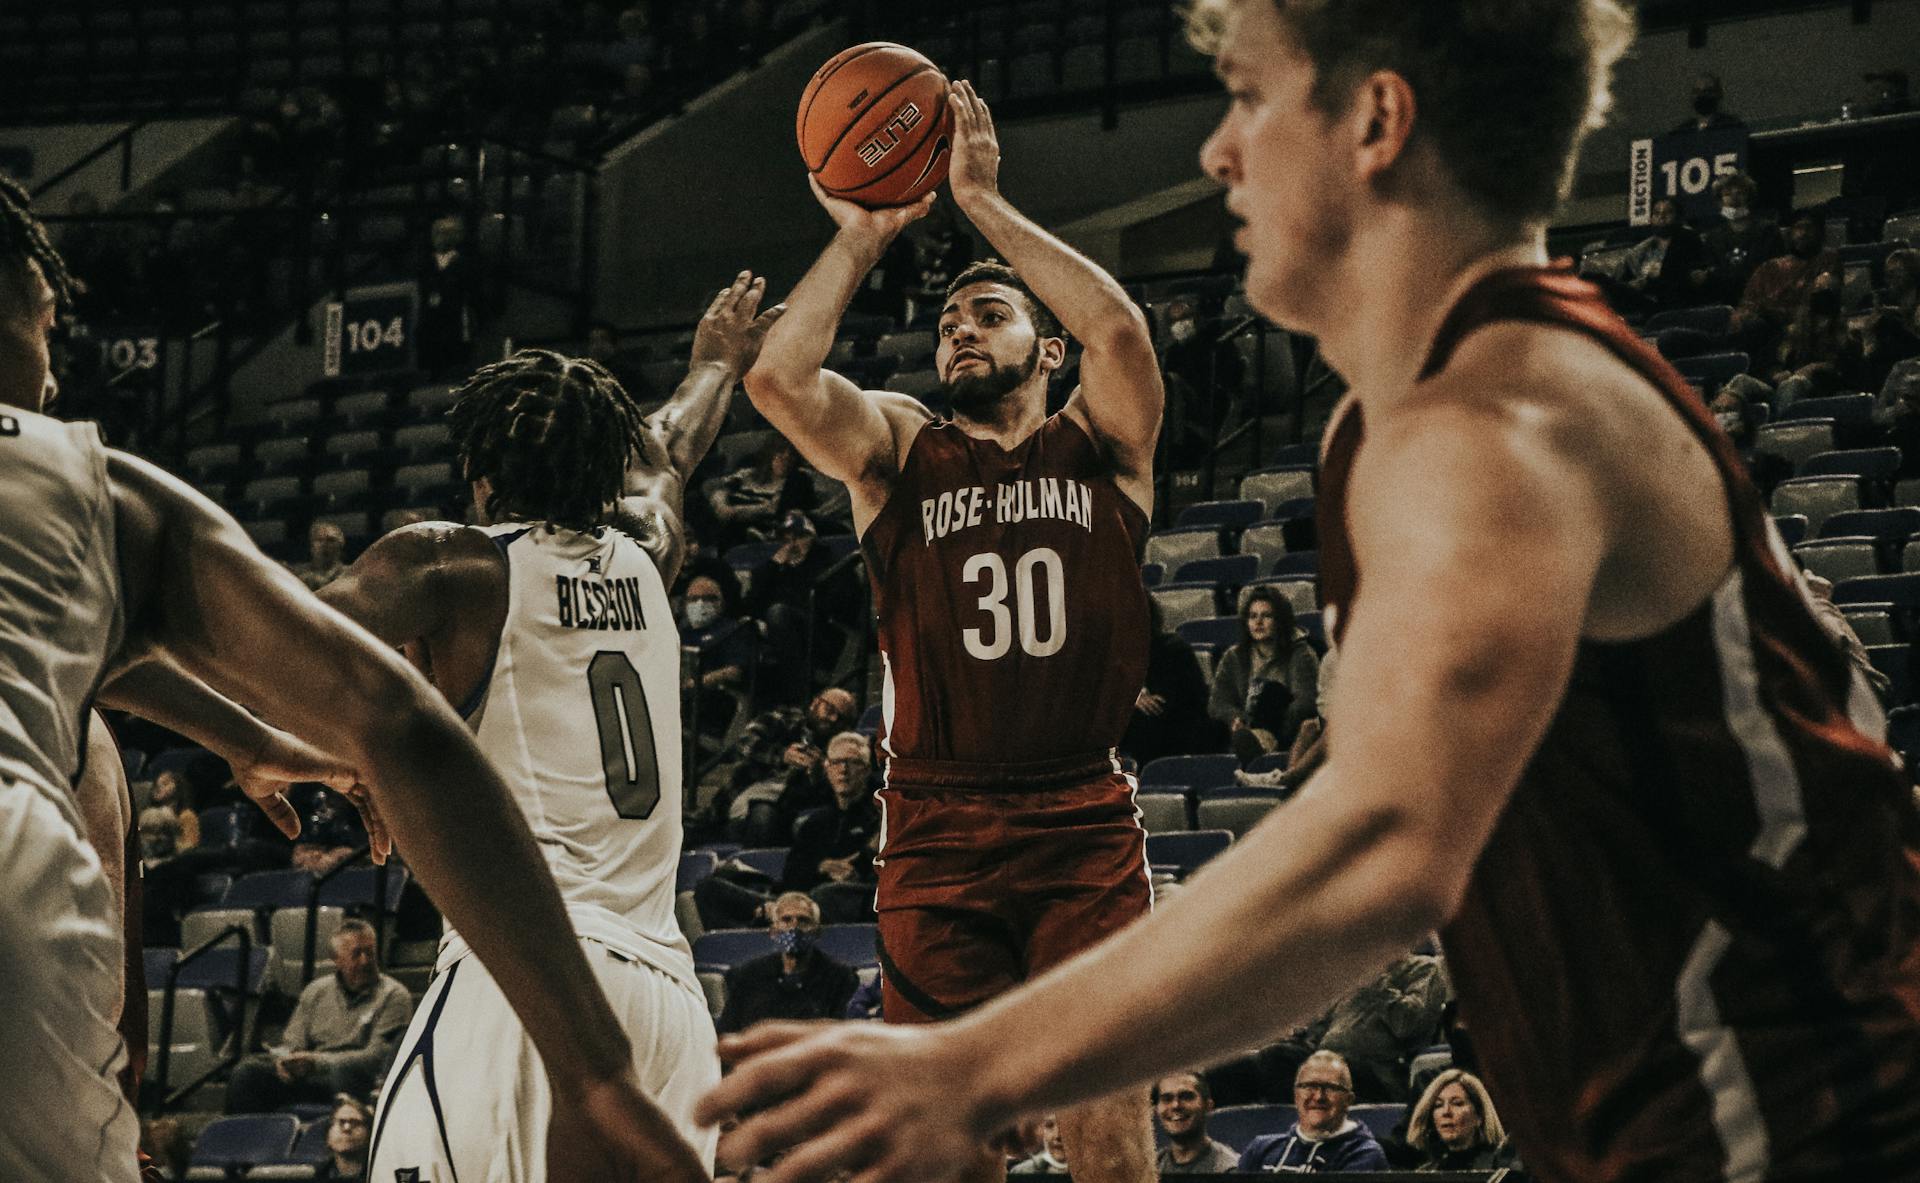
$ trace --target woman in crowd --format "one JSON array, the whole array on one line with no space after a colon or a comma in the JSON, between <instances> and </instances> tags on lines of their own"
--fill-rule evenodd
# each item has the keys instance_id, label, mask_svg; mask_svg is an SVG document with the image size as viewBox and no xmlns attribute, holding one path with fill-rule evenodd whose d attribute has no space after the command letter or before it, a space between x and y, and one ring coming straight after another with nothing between
<instances>
[{"instance_id":1,"label":"woman in crowd","mask_svg":"<svg viewBox=\"0 0 1920 1183\"><path fill-rule=\"evenodd\" d=\"M1427 1160L1416 1169L1423 1171L1486 1170L1518 1166L1489 1093L1476 1075L1456 1067L1443 1072L1433 1079L1414 1107L1408 1126L1408 1143L1425 1154Z\"/></svg>"},{"instance_id":2,"label":"woman in crowd","mask_svg":"<svg viewBox=\"0 0 1920 1183\"><path fill-rule=\"evenodd\" d=\"M169 769L159 773L153 781L149 802L149 807L162 807L171 812L178 820L178 837L176 852L193 848L199 844L200 830L197 812L193 807L191 784L178 772Z\"/></svg>"},{"instance_id":3,"label":"woman in crowd","mask_svg":"<svg viewBox=\"0 0 1920 1183\"><path fill-rule=\"evenodd\" d=\"M1208 712L1230 729L1230 747L1244 763L1261 754L1287 749L1302 722L1315 713L1319 664L1317 656L1297 624L1289 601L1273 587L1259 586L1244 593L1241 606L1242 638L1220 655L1214 674Z\"/></svg>"}]
</instances>

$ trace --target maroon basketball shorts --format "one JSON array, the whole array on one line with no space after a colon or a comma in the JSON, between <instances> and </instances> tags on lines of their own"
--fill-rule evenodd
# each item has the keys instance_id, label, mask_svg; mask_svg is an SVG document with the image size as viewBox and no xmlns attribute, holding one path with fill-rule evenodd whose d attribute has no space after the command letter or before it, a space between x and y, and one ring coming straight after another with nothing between
<instances>
[{"instance_id":1,"label":"maroon basketball shorts","mask_svg":"<svg viewBox=\"0 0 1920 1183\"><path fill-rule=\"evenodd\" d=\"M929 1022L959 1014L1085 950L1150 910L1151 886L1131 778L1114 771L1112 758L1100 755L1038 765L1000 766L895 759L889 762L888 787L881 791L884 843L879 857L877 907L884 1018L893 1023Z\"/></svg>"}]
</instances>

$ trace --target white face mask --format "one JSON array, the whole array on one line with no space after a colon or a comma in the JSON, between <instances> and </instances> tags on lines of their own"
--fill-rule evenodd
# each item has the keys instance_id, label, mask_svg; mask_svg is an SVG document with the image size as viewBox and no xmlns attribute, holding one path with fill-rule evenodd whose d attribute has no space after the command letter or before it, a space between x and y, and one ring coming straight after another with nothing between
<instances>
[{"instance_id":1,"label":"white face mask","mask_svg":"<svg viewBox=\"0 0 1920 1183\"><path fill-rule=\"evenodd\" d=\"M1196 322L1189 318L1174 322L1170 327L1170 336L1174 342L1184 343L1196 338L1198 330Z\"/></svg>"},{"instance_id":2,"label":"white face mask","mask_svg":"<svg viewBox=\"0 0 1920 1183\"><path fill-rule=\"evenodd\" d=\"M718 603L708 600L687 601L685 608L686 619L689 626L695 629L703 629L711 625L719 618L720 610Z\"/></svg>"},{"instance_id":3,"label":"white face mask","mask_svg":"<svg viewBox=\"0 0 1920 1183\"><path fill-rule=\"evenodd\" d=\"M1722 206L1721 211L1722 217L1729 221L1736 221L1746 219L1750 214L1750 210L1744 207L1734 207Z\"/></svg>"},{"instance_id":4,"label":"white face mask","mask_svg":"<svg viewBox=\"0 0 1920 1183\"><path fill-rule=\"evenodd\" d=\"M1737 412L1725 411L1715 412L1715 417L1723 431L1731 436L1740 429L1741 417Z\"/></svg>"}]
</instances>

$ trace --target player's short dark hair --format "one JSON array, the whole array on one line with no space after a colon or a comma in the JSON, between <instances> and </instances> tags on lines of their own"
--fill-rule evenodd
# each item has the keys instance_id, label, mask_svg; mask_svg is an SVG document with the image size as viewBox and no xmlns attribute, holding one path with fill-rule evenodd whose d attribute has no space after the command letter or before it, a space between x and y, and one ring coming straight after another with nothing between
<instances>
[{"instance_id":1,"label":"player's short dark hair","mask_svg":"<svg viewBox=\"0 0 1920 1183\"><path fill-rule=\"evenodd\" d=\"M1188 0L1189 39L1206 53L1217 50L1228 10L1237 4L1272 3L1286 29L1315 69L1313 102L1323 113L1341 114L1358 83L1375 69L1396 72L1410 84L1419 107L1413 136L1427 139L1452 176L1478 207L1504 222L1535 222L1551 216L1569 186L1580 145L1609 109L1611 70L1632 39L1635 21L1619 0L1453 0L1447 3L1409 3L1405 0Z\"/></svg>"},{"instance_id":2,"label":"player's short dark hair","mask_svg":"<svg viewBox=\"0 0 1920 1183\"><path fill-rule=\"evenodd\" d=\"M11 282L15 277L11 272L24 271L28 263L35 264L52 291L56 302L56 316L63 322L72 316L74 299L81 289L48 236L45 226L33 213L31 197L22 185L0 172L0 274L0 281ZM16 311L0 305L0 314Z\"/></svg>"},{"instance_id":3,"label":"player's short dark hair","mask_svg":"<svg viewBox=\"0 0 1920 1183\"><path fill-rule=\"evenodd\" d=\"M1056 317L1040 302L1026 282L1012 267L997 259L988 258L969 264L948 285L943 303L951 301L957 291L971 284L986 282L1000 284L1015 289L1024 297L1030 317L1039 336L1044 337L1064 336L1064 332Z\"/></svg>"},{"instance_id":4,"label":"player's short dark hair","mask_svg":"<svg viewBox=\"0 0 1920 1183\"><path fill-rule=\"evenodd\" d=\"M480 369L461 387L448 418L465 481L490 480L491 490L486 507L489 517L519 516L577 529L599 526L609 505L619 496L630 461L639 450L644 418L640 408L616 378L599 363L543 349L525 349Z\"/></svg>"},{"instance_id":5,"label":"player's short dark hair","mask_svg":"<svg viewBox=\"0 0 1920 1183\"><path fill-rule=\"evenodd\" d=\"M1156 1104L1160 1098L1159 1082L1175 1076L1190 1076L1195 1082L1195 1086L1204 1104L1212 1105L1213 1101L1211 1087L1204 1073L1197 1071L1179 1071L1164 1074L1155 1081L1150 1090L1150 1100Z\"/></svg>"}]
</instances>

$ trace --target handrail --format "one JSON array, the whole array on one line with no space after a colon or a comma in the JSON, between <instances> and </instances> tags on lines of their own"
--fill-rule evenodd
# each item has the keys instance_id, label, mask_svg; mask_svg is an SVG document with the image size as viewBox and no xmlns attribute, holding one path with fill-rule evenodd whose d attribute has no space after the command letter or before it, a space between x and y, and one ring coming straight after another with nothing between
<instances>
[{"instance_id":1,"label":"handrail","mask_svg":"<svg viewBox=\"0 0 1920 1183\"><path fill-rule=\"evenodd\" d=\"M371 844L363 844L338 865L314 879L309 888L304 935L303 983L313 980L316 962L319 901L323 887L343 872L360 864L360 859L370 856ZM381 949L387 906L388 863L375 863L375 950Z\"/></svg>"},{"instance_id":2,"label":"handrail","mask_svg":"<svg viewBox=\"0 0 1920 1183\"><path fill-rule=\"evenodd\" d=\"M231 1069L241 1058L250 992L248 986L253 938L250 924L236 923L223 929L177 959L169 969L162 1001L159 1037L159 1052L155 1067L155 1075L160 1087L165 1090L169 1080L178 976L185 967L204 956L231 937L238 937L240 954L236 964L235 992L238 998L238 1009L229 1051L221 1060L194 1081L166 1095L160 1107L167 1108L182 1100L218 1074Z\"/></svg>"},{"instance_id":3,"label":"handrail","mask_svg":"<svg viewBox=\"0 0 1920 1183\"><path fill-rule=\"evenodd\" d=\"M120 192L124 193L131 188L131 153L133 137L152 122L144 119L133 122L81 157L34 187L31 194L36 200L118 146L122 150Z\"/></svg>"}]
</instances>

